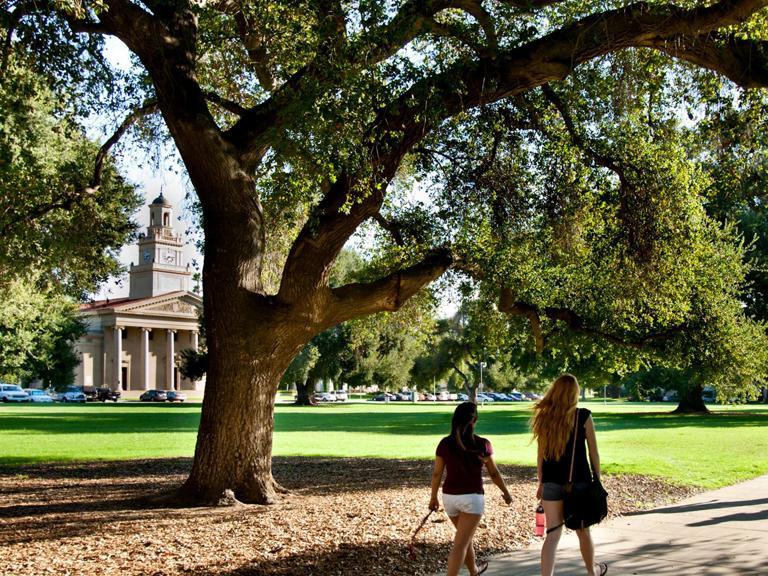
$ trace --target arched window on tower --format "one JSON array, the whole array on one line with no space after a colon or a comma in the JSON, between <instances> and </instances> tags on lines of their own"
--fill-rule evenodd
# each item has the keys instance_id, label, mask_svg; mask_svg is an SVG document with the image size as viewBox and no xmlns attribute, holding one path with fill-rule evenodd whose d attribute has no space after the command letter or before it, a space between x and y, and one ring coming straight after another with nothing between
<instances>
[{"instance_id":1,"label":"arched window on tower","mask_svg":"<svg viewBox=\"0 0 768 576\"><path fill-rule=\"evenodd\" d=\"M167 227L170 226L170 217L169 213L164 213L163 216L163 226Z\"/></svg>"}]
</instances>

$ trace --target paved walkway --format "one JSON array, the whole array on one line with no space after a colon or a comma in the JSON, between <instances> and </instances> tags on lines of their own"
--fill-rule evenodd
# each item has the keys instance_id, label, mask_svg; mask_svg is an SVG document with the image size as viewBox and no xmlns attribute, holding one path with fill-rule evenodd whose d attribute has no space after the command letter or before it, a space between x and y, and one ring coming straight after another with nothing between
<instances>
[{"instance_id":1,"label":"paved walkway","mask_svg":"<svg viewBox=\"0 0 768 576\"><path fill-rule=\"evenodd\" d=\"M746 482L698 495L670 506L620 517L592 529L597 559L609 563L608 576L658 575L722 576L727 575L768 576L768 476L763 476ZM539 552L541 543L537 542L529 549L492 558L485 576L539 576ZM556 569L557 576L586 575L578 550L578 541L575 534L567 531L561 538Z\"/></svg>"}]
</instances>

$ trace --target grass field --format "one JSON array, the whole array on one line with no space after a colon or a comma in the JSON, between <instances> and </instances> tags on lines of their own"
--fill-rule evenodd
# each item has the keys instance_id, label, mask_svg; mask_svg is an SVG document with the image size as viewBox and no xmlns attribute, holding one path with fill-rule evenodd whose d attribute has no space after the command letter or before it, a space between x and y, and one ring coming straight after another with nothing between
<instances>
[{"instance_id":1,"label":"grass field","mask_svg":"<svg viewBox=\"0 0 768 576\"><path fill-rule=\"evenodd\" d=\"M670 414L671 404L640 404L589 402L581 404L593 410L604 472L658 475L672 482L703 487L722 486L768 472L768 410L767 406L715 407L718 411L708 416L678 416ZM0 405L0 466L47 461L96 460L192 456L201 405L152 405L126 402L106 405ZM453 405L378 403L334 405L311 408L277 405L274 455L406 458L431 458L437 441L448 432ZM492 440L498 462L535 465L535 452L527 427L530 404L482 406L477 431Z\"/></svg>"}]
</instances>

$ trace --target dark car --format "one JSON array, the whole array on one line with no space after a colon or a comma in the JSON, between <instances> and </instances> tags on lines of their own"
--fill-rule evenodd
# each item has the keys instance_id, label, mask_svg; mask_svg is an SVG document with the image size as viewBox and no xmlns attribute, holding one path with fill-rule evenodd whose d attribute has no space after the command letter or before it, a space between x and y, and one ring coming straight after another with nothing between
<instances>
[{"instance_id":1,"label":"dark car","mask_svg":"<svg viewBox=\"0 0 768 576\"><path fill-rule=\"evenodd\" d=\"M164 391L166 395L166 400L169 402L184 402L187 397L184 393L176 391L170 390L166 390L168 391Z\"/></svg>"},{"instance_id":2,"label":"dark car","mask_svg":"<svg viewBox=\"0 0 768 576\"><path fill-rule=\"evenodd\" d=\"M87 402L98 401L104 402L109 401L117 402L121 396L120 391L116 391L108 388L100 387L83 387L83 393L85 394Z\"/></svg>"},{"instance_id":3,"label":"dark car","mask_svg":"<svg viewBox=\"0 0 768 576\"><path fill-rule=\"evenodd\" d=\"M165 402L167 399L167 395L165 391L152 389L147 391L140 395L139 400L143 402Z\"/></svg>"}]
</instances>

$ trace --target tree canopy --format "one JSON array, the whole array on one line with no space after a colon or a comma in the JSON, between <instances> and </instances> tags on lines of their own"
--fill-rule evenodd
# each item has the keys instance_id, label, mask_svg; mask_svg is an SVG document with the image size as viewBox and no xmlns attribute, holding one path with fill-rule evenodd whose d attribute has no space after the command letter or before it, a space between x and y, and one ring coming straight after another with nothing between
<instances>
[{"instance_id":1,"label":"tree canopy","mask_svg":"<svg viewBox=\"0 0 768 576\"><path fill-rule=\"evenodd\" d=\"M765 360L744 341L765 338L765 328L746 319L736 302L748 271L735 230L705 210L716 169L727 164L698 138L705 122L722 112L715 103L736 97L738 114L748 107L744 90L768 84L765 0L610 5L552 0L403 0L395 2L304 0L289 3L261 1L121 0L10 1L2 11L10 45L23 44L40 66L77 94L94 94L92 86L112 87L103 102L87 96L72 109L120 113L130 120L159 110L162 121L144 121L147 135L164 131L174 141L199 200L205 237L204 300L209 362L207 384L194 465L183 492L197 501L218 502L228 494L250 501L271 501L276 491L270 465L274 392L291 361L314 337L343 322L376 313L397 311L426 285L452 269L471 279L472 287L503 312L529 322L532 350L557 349L567 332L636 349L651 347L691 367L694 359L730 380L755 378ZM339 285L331 284L333 264L352 235L371 227L376 240L375 273ZM126 74L92 72L82 61L99 62L100 36L116 36L135 54L135 68ZM734 358L750 359L737 368Z\"/></svg>"}]
</instances>

